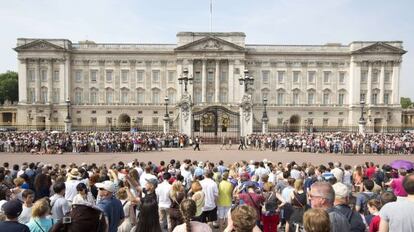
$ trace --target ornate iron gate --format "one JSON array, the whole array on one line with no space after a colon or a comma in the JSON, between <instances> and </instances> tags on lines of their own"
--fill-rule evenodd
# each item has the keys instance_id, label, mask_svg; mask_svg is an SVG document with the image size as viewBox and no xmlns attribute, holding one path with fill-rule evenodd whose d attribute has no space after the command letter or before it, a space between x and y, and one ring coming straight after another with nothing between
<instances>
[{"instance_id":1,"label":"ornate iron gate","mask_svg":"<svg viewBox=\"0 0 414 232\"><path fill-rule=\"evenodd\" d=\"M240 134L240 118L238 112L234 112L222 106L209 106L199 111L193 112L193 137L198 136L202 138L203 143L222 143L223 139L228 144L230 139L233 144L238 142Z\"/></svg>"}]
</instances>

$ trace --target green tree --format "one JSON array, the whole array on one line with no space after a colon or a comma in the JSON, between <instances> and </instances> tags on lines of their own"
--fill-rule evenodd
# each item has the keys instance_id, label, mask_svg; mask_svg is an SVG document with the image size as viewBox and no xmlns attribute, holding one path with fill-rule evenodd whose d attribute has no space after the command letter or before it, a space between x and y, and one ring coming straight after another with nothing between
<instances>
[{"instance_id":1,"label":"green tree","mask_svg":"<svg viewBox=\"0 0 414 232\"><path fill-rule=\"evenodd\" d=\"M18 73L12 71L8 71L8 72L0 74L0 104L3 104L5 100L8 100L13 102L17 102L18 100Z\"/></svg>"},{"instance_id":2,"label":"green tree","mask_svg":"<svg viewBox=\"0 0 414 232\"><path fill-rule=\"evenodd\" d=\"M400 103L403 109L405 109L411 106L413 103L412 103L410 98L407 98L401 97Z\"/></svg>"}]
</instances>

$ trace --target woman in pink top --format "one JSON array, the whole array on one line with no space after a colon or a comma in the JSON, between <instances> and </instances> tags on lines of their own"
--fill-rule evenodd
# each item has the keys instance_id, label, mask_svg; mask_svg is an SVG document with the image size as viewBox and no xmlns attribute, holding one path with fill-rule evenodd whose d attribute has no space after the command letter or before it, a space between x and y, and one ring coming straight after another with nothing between
<instances>
[{"instance_id":1,"label":"woman in pink top","mask_svg":"<svg viewBox=\"0 0 414 232\"><path fill-rule=\"evenodd\" d=\"M402 184L403 180L407 173L405 169L400 169L398 170L399 176L400 177L392 179L390 183L389 184L391 188L392 188L395 195L401 197L406 197L407 195L407 194Z\"/></svg>"}]
</instances>

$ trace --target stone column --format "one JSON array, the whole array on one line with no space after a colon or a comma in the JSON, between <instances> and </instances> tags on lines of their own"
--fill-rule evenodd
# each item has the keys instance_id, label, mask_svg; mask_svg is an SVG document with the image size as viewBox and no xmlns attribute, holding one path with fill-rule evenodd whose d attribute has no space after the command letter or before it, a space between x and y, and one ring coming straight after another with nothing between
<instances>
[{"instance_id":1,"label":"stone column","mask_svg":"<svg viewBox=\"0 0 414 232\"><path fill-rule=\"evenodd\" d=\"M89 60L83 60L83 66L84 64L83 73L83 81L82 79L83 85L83 90L82 103L89 103L90 101L90 90L89 86L90 80L89 76L90 74L89 64Z\"/></svg>"},{"instance_id":2,"label":"stone column","mask_svg":"<svg viewBox=\"0 0 414 232\"><path fill-rule=\"evenodd\" d=\"M19 59L18 71L19 76L18 80L19 92L19 102L22 103L27 103L27 91L28 93L27 85L28 81L27 74L27 59Z\"/></svg>"},{"instance_id":3,"label":"stone column","mask_svg":"<svg viewBox=\"0 0 414 232\"><path fill-rule=\"evenodd\" d=\"M184 91L184 84L179 84L178 77L177 80L176 82L175 80L177 92L177 101L180 101ZM183 69L183 60L177 60L177 71L176 76L179 77L181 77L183 72L182 73Z\"/></svg>"},{"instance_id":4,"label":"stone column","mask_svg":"<svg viewBox=\"0 0 414 232\"><path fill-rule=\"evenodd\" d=\"M235 82L234 75L234 60L229 60L228 63L229 64L228 69L228 102L231 103L235 103L234 94L235 90L234 86ZM238 80L236 78L237 83L235 84L238 84Z\"/></svg>"},{"instance_id":5,"label":"stone column","mask_svg":"<svg viewBox=\"0 0 414 232\"><path fill-rule=\"evenodd\" d=\"M381 62L381 67L379 83L380 83L380 89L379 100L379 104L384 104L384 99L385 83L384 85L385 79L385 67L386 63L385 62Z\"/></svg>"},{"instance_id":6,"label":"stone column","mask_svg":"<svg viewBox=\"0 0 414 232\"><path fill-rule=\"evenodd\" d=\"M98 91L99 89L98 95L98 99L97 100L98 104L101 104L105 102L105 81L106 83L105 76L105 60L100 60L99 63L99 77L97 77L98 85Z\"/></svg>"},{"instance_id":7,"label":"stone column","mask_svg":"<svg viewBox=\"0 0 414 232\"><path fill-rule=\"evenodd\" d=\"M121 74L120 63L121 62L120 60L116 60L115 62L114 60L115 68L113 74L113 80L112 84L114 92L113 101L115 103L119 103L120 101L120 78Z\"/></svg>"},{"instance_id":8,"label":"stone column","mask_svg":"<svg viewBox=\"0 0 414 232\"><path fill-rule=\"evenodd\" d=\"M203 103L207 102L206 97L207 78L206 62L207 62L204 58L202 61L202 103Z\"/></svg>"},{"instance_id":9,"label":"stone column","mask_svg":"<svg viewBox=\"0 0 414 232\"><path fill-rule=\"evenodd\" d=\"M151 81L151 77L152 73L151 68L151 61L145 61L145 66L146 64L145 71L145 78L144 82L145 90L145 102L148 103L152 103L152 96Z\"/></svg>"},{"instance_id":10,"label":"stone column","mask_svg":"<svg viewBox=\"0 0 414 232\"><path fill-rule=\"evenodd\" d=\"M130 69L129 82L130 89L129 100L130 102L134 102L133 100L134 98L136 103L137 101L136 96L137 98L136 79L136 62L135 60L131 60L129 61L130 65Z\"/></svg>"},{"instance_id":11,"label":"stone column","mask_svg":"<svg viewBox=\"0 0 414 232\"><path fill-rule=\"evenodd\" d=\"M65 61L64 60L60 60L59 63L59 90L60 88L59 97L59 104L61 105L65 104L66 99L65 98L65 65Z\"/></svg>"},{"instance_id":12,"label":"stone column","mask_svg":"<svg viewBox=\"0 0 414 232\"><path fill-rule=\"evenodd\" d=\"M70 58L69 56L66 60L65 65L65 99L67 99L71 100L72 91L71 86L71 63Z\"/></svg>"},{"instance_id":13,"label":"stone column","mask_svg":"<svg viewBox=\"0 0 414 232\"><path fill-rule=\"evenodd\" d=\"M40 65L40 59L38 59L36 60L35 73L35 101L36 103L40 103L41 86Z\"/></svg>"},{"instance_id":14,"label":"stone column","mask_svg":"<svg viewBox=\"0 0 414 232\"><path fill-rule=\"evenodd\" d=\"M194 61L193 59L189 59L187 63L188 70L189 76L187 77L191 78L190 77L194 78ZM192 98L194 98L193 86L195 86L189 82L187 86L188 90L189 93Z\"/></svg>"},{"instance_id":15,"label":"stone column","mask_svg":"<svg viewBox=\"0 0 414 232\"><path fill-rule=\"evenodd\" d=\"M370 62L368 63L369 67L368 65L367 83L367 89L366 100L367 106L371 105L372 103L372 85L372 63Z\"/></svg>"},{"instance_id":16,"label":"stone column","mask_svg":"<svg viewBox=\"0 0 414 232\"><path fill-rule=\"evenodd\" d=\"M52 103L52 99L53 81L53 59L49 59L51 60L48 60L47 80L48 84L48 91L47 95L48 95L47 103L50 104Z\"/></svg>"},{"instance_id":17,"label":"stone column","mask_svg":"<svg viewBox=\"0 0 414 232\"><path fill-rule=\"evenodd\" d=\"M220 69L219 64L220 66L220 60L216 60L215 78L215 102L218 103L219 103L220 85L220 79L219 81L220 73Z\"/></svg>"},{"instance_id":18,"label":"stone column","mask_svg":"<svg viewBox=\"0 0 414 232\"><path fill-rule=\"evenodd\" d=\"M393 66L392 85L392 99L391 104L395 105L399 105L400 103L399 92L399 88L400 70L400 61L394 61Z\"/></svg>"}]
</instances>

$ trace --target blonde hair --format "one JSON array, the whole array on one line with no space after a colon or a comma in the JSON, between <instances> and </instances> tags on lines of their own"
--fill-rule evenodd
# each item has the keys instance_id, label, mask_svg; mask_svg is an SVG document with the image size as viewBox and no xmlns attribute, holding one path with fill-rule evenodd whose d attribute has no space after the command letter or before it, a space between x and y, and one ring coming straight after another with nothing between
<instances>
[{"instance_id":1,"label":"blonde hair","mask_svg":"<svg viewBox=\"0 0 414 232\"><path fill-rule=\"evenodd\" d=\"M303 189L303 179L296 179L294 183L294 189L297 191L299 191Z\"/></svg>"},{"instance_id":2,"label":"blonde hair","mask_svg":"<svg viewBox=\"0 0 414 232\"><path fill-rule=\"evenodd\" d=\"M256 210L251 207L247 205L240 205L235 208L231 213L231 218L233 221L233 225L236 232L250 232L256 226L257 214Z\"/></svg>"},{"instance_id":3,"label":"blonde hair","mask_svg":"<svg viewBox=\"0 0 414 232\"><path fill-rule=\"evenodd\" d=\"M122 187L124 188L120 188L116 194L116 197L121 200L127 199L128 198L127 189L126 187Z\"/></svg>"},{"instance_id":4,"label":"blonde hair","mask_svg":"<svg viewBox=\"0 0 414 232\"><path fill-rule=\"evenodd\" d=\"M194 181L195 182L192 182L191 186L191 190L194 194L195 193L202 190L202 187L199 181Z\"/></svg>"},{"instance_id":5,"label":"blonde hair","mask_svg":"<svg viewBox=\"0 0 414 232\"><path fill-rule=\"evenodd\" d=\"M185 192L184 187L181 181L175 181L172 185L170 193L170 197L173 199L176 199L177 193L181 192Z\"/></svg>"},{"instance_id":6,"label":"blonde hair","mask_svg":"<svg viewBox=\"0 0 414 232\"><path fill-rule=\"evenodd\" d=\"M20 187L25 181L23 178L19 177L17 177L17 178L13 180L13 182L16 186Z\"/></svg>"},{"instance_id":7,"label":"blonde hair","mask_svg":"<svg viewBox=\"0 0 414 232\"><path fill-rule=\"evenodd\" d=\"M321 209L308 209L304 214L303 219L303 223L305 231L310 232L330 232L330 221L328 213L325 210Z\"/></svg>"},{"instance_id":8,"label":"blonde hair","mask_svg":"<svg viewBox=\"0 0 414 232\"><path fill-rule=\"evenodd\" d=\"M43 217L47 215L49 213L50 209L49 202L44 198L37 200L34 204L32 208L32 216L33 218L38 217Z\"/></svg>"}]
</instances>

